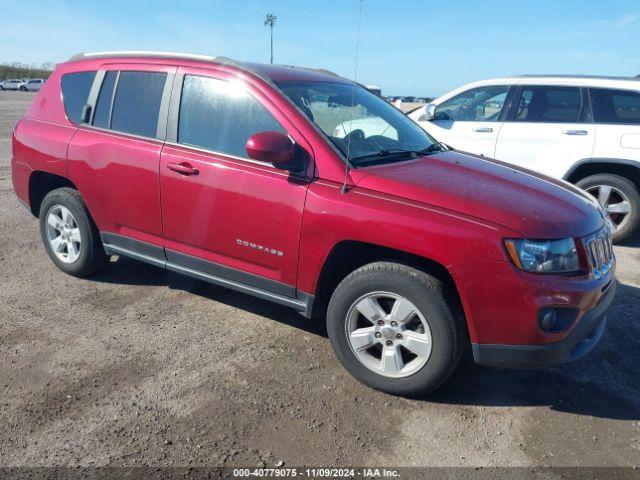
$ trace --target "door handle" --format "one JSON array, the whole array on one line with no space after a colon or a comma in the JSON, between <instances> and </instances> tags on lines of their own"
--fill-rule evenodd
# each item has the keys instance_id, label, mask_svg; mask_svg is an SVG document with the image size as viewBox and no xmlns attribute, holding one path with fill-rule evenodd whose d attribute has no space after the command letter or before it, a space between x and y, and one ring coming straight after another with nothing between
<instances>
[{"instance_id":1,"label":"door handle","mask_svg":"<svg viewBox=\"0 0 640 480\"><path fill-rule=\"evenodd\" d=\"M186 162L182 162L180 163L169 163L167 166L168 169L176 172L180 174L189 176L194 175L199 175L199 170Z\"/></svg>"},{"instance_id":2,"label":"door handle","mask_svg":"<svg viewBox=\"0 0 640 480\"><path fill-rule=\"evenodd\" d=\"M473 128L473 130L474 132L487 133L493 132L493 128L489 127L475 127L477 128Z\"/></svg>"},{"instance_id":3,"label":"door handle","mask_svg":"<svg viewBox=\"0 0 640 480\"><path fill-rule=\"evenodd\" d=\"M580 136L588 135L588 132L585 130L563 130L562 133L567 135L571 135Z\"/></svg>"}]
</instances>

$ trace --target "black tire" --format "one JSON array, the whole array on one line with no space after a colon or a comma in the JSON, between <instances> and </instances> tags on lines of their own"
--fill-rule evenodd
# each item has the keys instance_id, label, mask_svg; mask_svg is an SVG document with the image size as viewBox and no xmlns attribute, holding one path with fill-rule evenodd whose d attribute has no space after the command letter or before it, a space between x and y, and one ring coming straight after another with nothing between
<instances>
[{"instance_id":1,"label":"black tire","mask_svg":"<svg viewBox=\"0 0 640 480\"><path fill-rule=\"evenodd\" d=\"M422 395L438 388L449 378L458 364L464 345L464 326L456 322L446 298L444 286L441 281L422 271L401 264L389 262L376 262L364 266L349 274L336 288L330 300L327 312L327 331L332 346L342 364L356 379L373 388L393 394L412 397ZM346 324L348 312L357 300L371 292L388 292L402 296L412 302L428 323L432 339L431 352L426 362L420 369L408 376L397 378L391 378L380 374L364 365L358 358L349 344Z\"/></svg>"},{"instance_id":2,"label":"black tire","mask_svg":"<svg viewBox=\"0 0 640 480\"><path fill-rule=\"evenodd\" d=\"M94 274L101 270L109 260L104 250L97 227L93 221L79 192L70 188L59 188L48 193L43 200L40 209L39 221L42 240L46 251L53 262L58 268L68 274L78 277L86 277ZM77 259L71 263L66 263L57 257L48 239L46 230L49 212L56 206L66 207L74 217L82 239Z\"/></svg>"},{"instance_id":3,"label":"black tire","mask_svg":"<svg viewBox=\"0 0 640 480\"><path fill-rule=\"evenodd\" d=\"M634 183L630 180L624 177L613 174L596 174L579 180L576 185L584 190L601 185L605 185L613 187L623 193L627 198L631 208L627 218L622 226L613 233L613 243L619 243L631 237L634 232L640 223L640 195Z\"/></svg>"},{"instance_id":4,"label":"black tire","mask_svg":"<svg viewBox=\"0 0 640 480\"><path fill-rule=\"evenodd\" d=\"M22 86L18 89L20 89L20 91L27 91L26 87Z\"/></svg>"}]
</instances>

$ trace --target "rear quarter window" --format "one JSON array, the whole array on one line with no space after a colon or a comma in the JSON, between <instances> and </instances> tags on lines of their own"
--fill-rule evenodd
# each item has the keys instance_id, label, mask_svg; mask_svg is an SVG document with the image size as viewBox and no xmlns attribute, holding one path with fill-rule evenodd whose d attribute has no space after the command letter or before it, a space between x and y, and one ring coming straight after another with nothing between
<instances>
[{"instance_id":1,"label":"rear quarter window","mask_svg":"<svg viewBox=\"0 0 640 480\"><path fill-rule=\"evenodd\" d=\"M640 124L640 92L629 90L620 90L595 88L590 90L590 93L594 117L594 122L599 123L626 124Z\"/></svg>"},{"instance_id":2,"label":"rear quarter window","mask_svg":"<svg viewBox=\"0 0 640 480\"><path fill-rule=\"evenodd\" d=\"M86 71L66 74L62 76L61 85L63 102L67 118L72 122L76 124L82 123L81 117L83 108L87 102L89 94L96 72L94 71Z\"/></svg>"}]
</instances>

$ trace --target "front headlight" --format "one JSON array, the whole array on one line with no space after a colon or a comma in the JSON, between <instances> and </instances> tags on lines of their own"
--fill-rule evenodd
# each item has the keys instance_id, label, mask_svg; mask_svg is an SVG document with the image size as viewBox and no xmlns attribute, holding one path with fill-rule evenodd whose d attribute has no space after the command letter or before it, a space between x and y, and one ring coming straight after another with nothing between
<instances>
[{"instance_id":1,"label":"front headlight","mask_svg":"<svg viewBox=\"0 0 640 480\"><path fill-rule=\"evenodd\" d=\"M509 239L505 240L505 246L510 258L519 269L529 272L540 273L564 273L577 272L581 270L579 257L574 239L569 238L557 240L543 240Z\"/></svg>"}]
</instances>

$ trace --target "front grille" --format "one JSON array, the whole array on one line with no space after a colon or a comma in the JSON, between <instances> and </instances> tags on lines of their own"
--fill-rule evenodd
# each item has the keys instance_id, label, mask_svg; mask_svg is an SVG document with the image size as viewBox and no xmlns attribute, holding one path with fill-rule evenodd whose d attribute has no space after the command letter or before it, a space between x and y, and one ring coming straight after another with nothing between
<instances>
[{"instance_id":1,"label":"front grille","mask_svg":"<svg viewBox=\"0 0 640 480\"><path fill-rule=\"evenodd\" d=\"M584 245L589 262L592 274L596 279L606 275L612 267L615 260L612 244L610 227L606 227L595 234L584 239Z\"/></svg>"}]
</instances>

